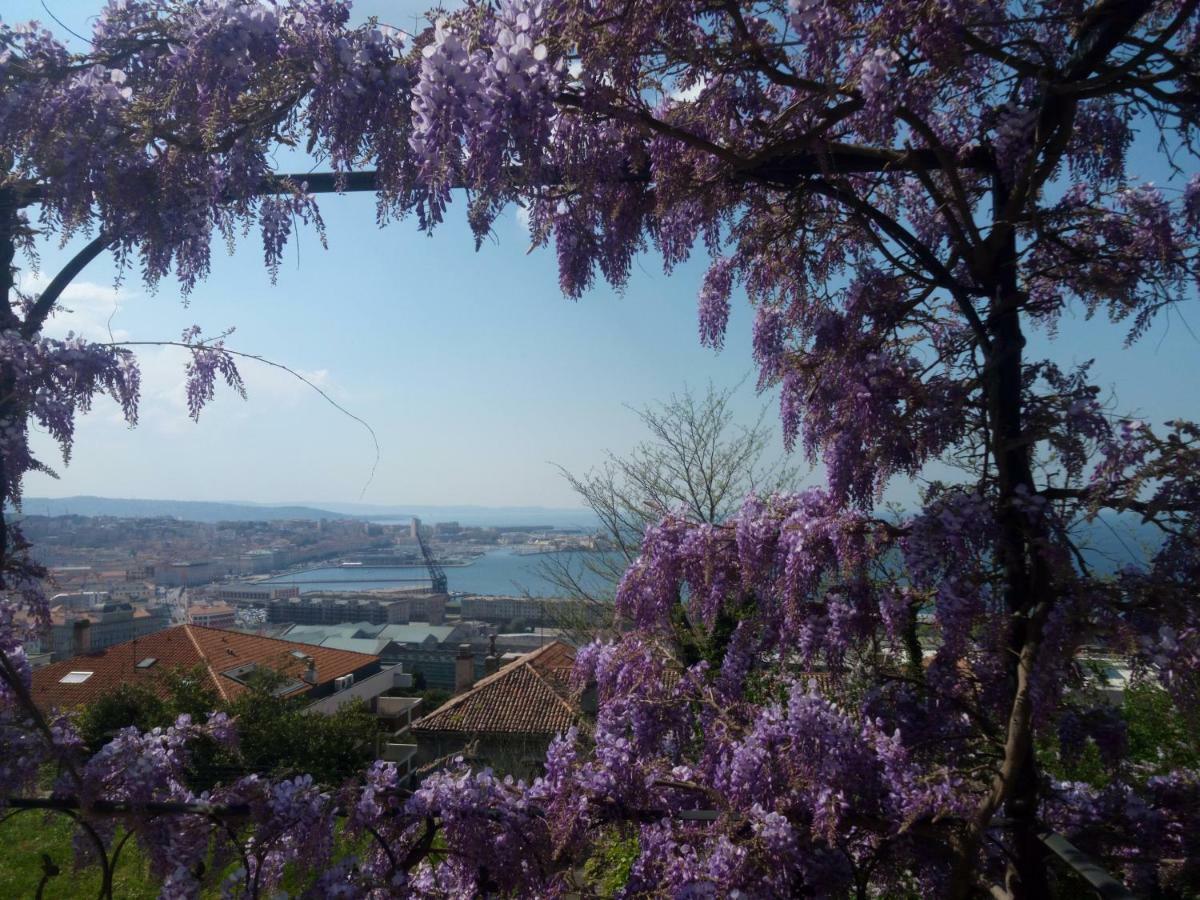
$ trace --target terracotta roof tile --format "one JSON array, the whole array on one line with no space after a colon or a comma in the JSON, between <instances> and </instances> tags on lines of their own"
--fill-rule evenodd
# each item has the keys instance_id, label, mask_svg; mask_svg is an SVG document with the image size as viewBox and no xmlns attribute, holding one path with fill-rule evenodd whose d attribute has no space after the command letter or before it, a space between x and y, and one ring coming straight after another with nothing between
<instances>
[{"instance_id":1,"label":"terracotta roof tile","mask_svg":"<svg viewBox=\"0 0 1200 900\"><path fill-rule=\"evenodd\" d=\"M307 667L307 661L293 652L312 658L316 665L318 684L324 684L336 678L362 669L378 661L377 656L292 642L250 634L195 625L179 625L95 652L78 656L37 669L33 673L33 696L39 707L69 708L93 701L126 682L159 688L162 673L174 670L186 671L201 667L205 670L211 687L227 700L245 691L246 687L221 673L250 663L273 669L288 677L299 679ZM92 672L90 676L80 683L64 683L60 680L70 672ZM155 659L151 666L139 668L138 662ZM298 687L292 694L302 693Z\"/></svg>"},{"instance_id":2,"label":"terracotta roof tile","mask_svg":"<svg viewBox=\"0 0 1200 900\"><path fill-rule=\"evenodd\" d=\"M413 733L512 733L553 735L566 731L579 717L577 698L568 688L568 676L574 661L574 647L555 641L514 661L497 672L479 681L473 688L454 698L412 725Z\"/></svg>"}]
</instances>

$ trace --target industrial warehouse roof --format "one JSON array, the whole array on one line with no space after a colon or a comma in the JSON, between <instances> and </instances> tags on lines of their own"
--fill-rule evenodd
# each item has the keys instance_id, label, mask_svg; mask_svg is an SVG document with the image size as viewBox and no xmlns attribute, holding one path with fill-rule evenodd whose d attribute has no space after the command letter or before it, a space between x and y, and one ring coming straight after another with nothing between
<instances>
[{"instance_id":1,"label":"industrial warehouse roof","mask_svg":"<svg viewBox=\"0 0 1200 900\"><path fill-rule=\"evenodd\" d=\"M456 625L433 625L421 623L412 623L408 624L386 624L378 634L379 638L384 638L401 643L428 643L431 637L438 644L452 640L461 627Z\"/></svg>"},{"instance_id":2,"label":"industrial warehouse roof","mask_svg":"<svg viewBox=\"0 0 1200 900\"><path fill-rule=\"evenodd\" d=\"M350 623L335 624L295 625L285 633L288 639L327 646L331 646L333 641L344 642L348 640L375 639L382 645L390 641L402 644L441 644L454 641L457 635L463 633L460 625L433 625L422 623L396 624L375 624L363 621Z\"/></svg>"},{"instance_id":3,"label":"industrial warehouse roof","mask_svg":"<svg viewBox=\"0 0 1200 900\"><path fill-rule=\"evenodd\" d=\"M318 685L376 664L377 656L195 625L181 625L41 668L33 671L33 697L40 707L70 708L93 701L127 682L158 688L162 673L173 670L189 671L200 667L205 673L210 685L223 699L231 699L245 691L244 676L256 667L269 668L296 682L294 687L281 693L294 696L312 689L300 679L311 659L315 663Z\"/></svg>"},{"instance_id":4,"label":"industrial warehouse roof","mask_svg":"<svg viewBox=\"0 0 1200 900\"><path fill-rule=\"evenodd\" d=\"M306 643L319 644L330 638L375 638L382 626L364 622L336 624L297 624L289 626L284 635L286 639Z\"/></svg>"},{"instance_id":5,"label":"industrial warehouse roof","mask_svg":"<svg viewBox=\"0 0 1200 900\"><path fill-rule=\"evenodd\" d=\"M524 655L476 684L473 688L454 698L412 725L415 734L455 733L460 734L557 734L565 731L578 719L580 712L575 695L569 690L568 679L574 660L574 648L562 642L556 641Z\"/></svg>"},{"instance_id":6,"label":"industrial warehouse roof","mask_svg":"<svg viewBox=\"0 0 1200 900\"><path fill-rule=\"evenodd\" d=\"M338 637L328 637L320 643L321 647L352 651L377 655L391 642L384 639L372 638Z\"/></svg>"}]
</instances>

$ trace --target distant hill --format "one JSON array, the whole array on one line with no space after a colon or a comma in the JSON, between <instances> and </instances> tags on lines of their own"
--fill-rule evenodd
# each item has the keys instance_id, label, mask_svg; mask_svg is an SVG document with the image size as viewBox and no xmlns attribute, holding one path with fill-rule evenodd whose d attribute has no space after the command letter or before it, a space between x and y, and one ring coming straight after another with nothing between
<instances>
[{"instance_id":1,"label":"distant hill","mask_svg":"<svg viewBox=\"0 0 1200 900\"><path fill-rule=\"evenodd\" d=\"M578 527L592 529L599 527L599 519L590 509L535 506L504 506L454 505L440 506L413 504L405 505L383 505L352 503L329 503L328 508L350 516L384 522L393 520L406 521L414 514L429 524L454 521L464 526L485 527L524 526L542 528L561 528Z\"/></svg>"},{"instance_id":2,"label":"distant hill","mask_svg":"<svg viewBox=\"0 0 1200 900\"><path fill-rule=\"evenodd\" d=\"M591 510L542 507L427 506L389 506L333 502L328 509L306 504L273 505L227 502L129 499L78 496L63 498L26 497L21 511L27 515L55 515L109 516L127 518L168 517L201 522L234 521L266 521L290 519L354 519L403 523L415 514L428 524L457 520L462 526L488 527L575 528L594 529L600 524ZM1133 515L1103 515L1091 524L1078 526L1073 535L1087 563L1101 574L1111 573L1125 564L1146 562L1162 542L1162 533Z\"/></svg>"},{"instance_id":3,"label":"distant hill","mask_svg":"<svg viewBox=\"0 0 1200 900\"><path fill-rule=\"evenodd\" d=\"M415 514L429 524L456 521L465 526L495 527L500 526L522 526L538 528L596 528L599 522L591 510L539 507L429 506L388 506L364 504L330 504L330 509L304 503L274 505L257 503L106 498L91 496L74 496L61 498L25 497L22 507L23 514L51 516L71 515L134 518L168 517L199 522L236 521L267 521L289 519L355 519L405 523Z\"/></svg>"},{"instance_id":4,"label":"distant hill","mask_svg":"<svg viewBox=\"0 0 1200 900\"><path fill-rule=\"evenodd\" d=\"M127 518L143 518L166 517L202 522L235 521L265 521L291 519L331 519L348 518L344 514L307 506L269 506L221 502L105 498L90 496L77 496L62 498L25 497L21 511L27 515L59 516L63 515L104 516Z\"/></svg>"}]
</instances>

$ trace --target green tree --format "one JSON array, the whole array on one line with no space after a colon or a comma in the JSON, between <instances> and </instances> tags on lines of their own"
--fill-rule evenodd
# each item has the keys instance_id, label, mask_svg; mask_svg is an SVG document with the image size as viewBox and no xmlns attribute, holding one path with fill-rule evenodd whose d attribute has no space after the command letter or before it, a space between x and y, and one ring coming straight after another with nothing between
<instances>
[{"instance_id":1,"label":"green tree","mask_svg":"<svg viewBox=\"0 0 1200 900\"><path fill-rule=\"evenodd\" d=\"M238 723L238 747L214 762L228 774L235 770L279 776L309 775L322 784L337 784L355 775L374 757L378 728L375 718L361 702L347 704L330 716L306 712L302 701L276 696L274 690L277 685L268 672L251 680L250 688L227 705L226 710Z\"/></svg>"},{"instance_id":2,"label":"green tree","mask_svg":"<svg viewBox=\"0 0 1200 900\"><path fill-rule=\"evenodd\" d=\"M274 694L284 677L272 670L260 667L247 678L249 689L230 702L222 702L197 671L171 671L163 673L156 685L126 683L76 714L80 730L91 751L97 751L123 728L133 726L143 731L171 725L183 713L201 723L218 710L234 717L238 723L238 744L232 748L221 747L210 741L198 740L192 745L192 781L197 788L205 788L250 773L278 776L308 774L322 784L335 785L357 774L374 758L378 728L375 718L362 702L349 703L330 716L306 712L304 699L282 698Z\"/></svg>"},{"instance_id":3,"label":"green tree","mask_svg":"<svg viewBox=\"0 0 1200 900\"><path fill-rule=\"evenodd\" d=\"M95 753L121 729L132 726L144 731L153 728L168 725L173 719L170 702L150 687L140 684L126 683L90 704L79 713L76 720L81 736L90 750Z\"/></svg>"}]
</instances>

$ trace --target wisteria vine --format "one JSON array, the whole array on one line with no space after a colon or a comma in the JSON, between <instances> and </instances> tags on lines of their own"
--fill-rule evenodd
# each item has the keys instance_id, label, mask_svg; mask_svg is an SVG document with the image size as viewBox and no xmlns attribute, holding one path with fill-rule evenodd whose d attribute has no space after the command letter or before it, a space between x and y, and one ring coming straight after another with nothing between
<instances>
[{"instance_id":1,"label":"wisteria vine","mask_svg":"<svg viewBox=\"0 0 1200 900\"><path fill-rule=\"evenodd\" d=\"M526 208L534 245L554 245L563 293L578 299L601 277L621 289L636 255L653 249L669 271L698 251L710 260L698 297L700 341L721 349L734 301L754 306L753 352L763 388L778 389L784 439L825 468L827 486L791 496L749 497L734 520L702 524L674 515L650 529L617 594L623 638L580 651L576 689L597 696L597 714L552 744L542 775L528 784L455 765L408 790L382 762L345 788L251 778L197 796L183 777L193 743L234 739L228 721L182 722L160 734L123 733L89 761L67 716L33 707L21 630L45 615L37 568L12 522L0 532L0 798L30 798L47 767L60 775L48 797L80 821L83 861L113 838L111 804L118 803L169 896L195 896L213 866L230 869L226 893L259 897L306 872L312 896L558 896L580 890L581 863L616 839L636 848L621 890L628 896L1048 896L1057 882L1036 835L1052 826L1094 853L1141 891L1179 897L1199 889L1200 774L1134 766L1123 722L1088 683L1084 650L1125 658L1141 681L1160 684L1183 721L1200 726L1198 426L1132 421L1102 404L1088 367L1029 357L1027 335L1070 329L1069 312L1109 319L1133 343L1200 286L1200 174L1196 174L1200 27L1196 0L920 0L904 3L851 0L471 0L412 35L373 20L355 27L344 0L108 0L82 53L37 24L0 23L0 477L5 502L19 504L24 475L46 467L27 447L32 422L72 452L75 417L107 393L135 423L140 377L130 349L42 336L67 282L103 251L153 286L173 274L185 294L210 272L212 238L257 229L272 273L297 221L322 231L318 193L371 187L380 223L413 214L422 229L438 228L459 191L477 244L511 202ZM1080 524L1108 515L1136 516L1163 535L1152 557L1107 576L1080 545ZM220 378L242 390L233 356L189 330L189 412L197 416ZM15 271L44 235L89 243L39 295L18 291ZM1095 747L1107 779L1101 786L1057 777L1046 768L1048 741L1060 757ZM920 508L897 515L879 508L885 488L900 478L928 477L934 462L953 475L927 482ZM270 167L277 146L303 147L328 173L289 176ZM1144 184L1130 148L1139 129L1160 139L1148 156L1167 181Z\"/></svg>"}]
</instances>

